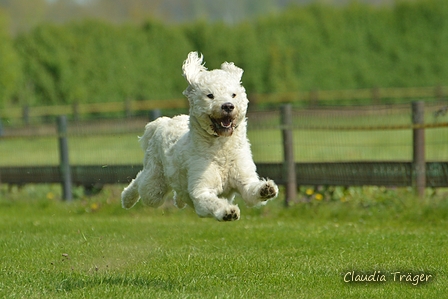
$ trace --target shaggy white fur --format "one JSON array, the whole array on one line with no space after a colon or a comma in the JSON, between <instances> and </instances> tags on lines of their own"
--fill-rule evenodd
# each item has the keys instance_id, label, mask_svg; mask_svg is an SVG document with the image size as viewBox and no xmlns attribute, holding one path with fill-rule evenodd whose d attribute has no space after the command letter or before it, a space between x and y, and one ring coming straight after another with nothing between
<instances>
[{"instance_id":1,"label":"shaggy white fur","mask_svg":"<svg viewBox=\"0 0 448 299\"><path fill-rule=\"evenodd\" d=\"M144 204L154 207L160 206L170 188L174 190L176 206L182 208L187 204L193 207L200 217L213 217L220 221L239 220L240 211L237 205L233 204L235 193L238 192L249 206L261 205L278 195L278 186L271 180L260 179L253 161L249 143L246 136L246 114L248 102L244 87L240 84L243 70L230 63L224 62L219 69L208 71L202 63L204 58L196 52L190 52L183 66L183 73L189 85L183 93L189 100L190 107L189 116L182 115L171 118L163 117L147 124L144 135L140 138L141 147L145 152L143 169L122 193L122 207L131 208L141 198Z\"/></svg>"}]
</instances>

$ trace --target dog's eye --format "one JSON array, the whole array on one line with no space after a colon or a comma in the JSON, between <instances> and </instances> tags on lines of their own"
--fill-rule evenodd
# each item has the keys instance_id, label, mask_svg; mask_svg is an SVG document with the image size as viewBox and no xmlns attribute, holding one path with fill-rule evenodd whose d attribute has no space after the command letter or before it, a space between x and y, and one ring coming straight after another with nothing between
<instances>
[{"instance_id":1,"label":"dog's eye","mask_svg":"<svg viewBox=\"0 0 448 299\"><path fill-rule=\"evenodd\" d=\"M236 96L236 94L234 92L232 95L232 98L235 98Z\"/></svg>"},{"instance_id":2,"label":"dog's eye","mask_svg":"<svg viewBox=\"0 0 448 299\"><path fill-rule=\"evenodd\" d=\"M214 99L214 95L212 94L207 94L207 97L211 99Z\"/></svg>"}]
</instances>

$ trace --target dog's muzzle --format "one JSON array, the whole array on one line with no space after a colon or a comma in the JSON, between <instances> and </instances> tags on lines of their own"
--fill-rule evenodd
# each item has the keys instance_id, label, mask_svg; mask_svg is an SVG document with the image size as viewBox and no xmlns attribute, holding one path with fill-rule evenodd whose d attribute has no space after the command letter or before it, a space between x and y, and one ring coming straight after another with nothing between
<instances>
[{"instance_id":1,"label":"dog's muzzle","mask_svg":"<svg viewBox=\"0 0 448 299\"><path fill-rule=\"evenodd\" d=\"M236 127L235 121L234 114L233 112L235 107L232 103L229 102L225 103L221 106L221 116L220 118L210 117L212 124L213 131L219 136L225 136L227 137L232 135L234 130Z\"/></svg>"}]
</instances>

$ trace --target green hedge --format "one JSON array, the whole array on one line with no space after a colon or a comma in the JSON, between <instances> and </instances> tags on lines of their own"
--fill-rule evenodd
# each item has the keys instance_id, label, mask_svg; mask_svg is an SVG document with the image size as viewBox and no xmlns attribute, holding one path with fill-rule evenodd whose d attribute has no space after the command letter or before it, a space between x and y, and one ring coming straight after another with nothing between
<instances>
[{"instance_id":1,"label":"green hedge","mask_svg":"<svg viewBox=\"0 0 448 299\"><path fill-rule=\"evenodd\" d=\"M14 48L13 41L10 37L7 31L8 25L8 20L5 14L0 11L0 108L2 108L7 101L12 98L19 88L20 83L22 74L21 68L21 64L20 58Z\"/></svg>"},{"instance_id":2,"label":"green hedge","mask_svg":"<svg viewBox=\"0 0 448 299\"><path fill-rule=\"evenodd\" d=\"M181 64L190 50L203 52L209 68L216 68L224 61L233 61L245 70L243 81L249 92L268 93L317 89L340 89L382 87L400 87L448 85L448 0L419 0L409 2L398 2L393 6L377 7L354 3L346 6L334 6L318 4L289 8L283 12L233 25L200 21L189 24L168 25L151 21L139 27L134 25L114 25L96 20L92 20L56 25L44 24L16 38L13 46L1 29L6 27L0 22L0 69L0 83L3 87L0 95L0 102L8 99L16 103L33 105L62 103L120 101L126 99L157 99L179 97L186 84L181 75Z\"/></svg>"},{"instance_id":3,"label":"green hedge","mask_svg":"<svg viewBox=\"0 0 448 299\"><path fill-rule=\"evenodd\" d=\"M58 103L119 101L127 98L140 99L172 97L176 96L176 91L182 88L183 79L173 74L179 74L179 68L189 47L185 38L180 31L156 24L148 23L142 29L134 26L115 26L97 21L85 21L85 22L68 24L63 26L49 25L40 26L32 32L17 39L16 46L24 60L24 70L27 81L25 91L25 102L51 104Z\"/></svg>"}]
</instances>

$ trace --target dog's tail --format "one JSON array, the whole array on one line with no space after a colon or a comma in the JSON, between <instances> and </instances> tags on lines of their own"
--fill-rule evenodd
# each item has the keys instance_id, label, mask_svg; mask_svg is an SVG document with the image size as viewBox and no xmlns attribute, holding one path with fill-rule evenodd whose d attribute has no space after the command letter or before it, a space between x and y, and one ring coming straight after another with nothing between
<instances>
[{"instance_id":1,"label":"dog's tail","mask_svg":"<svg viewBox=\"0 0 448 299\"><path fill-rule=\"evenodd\" d=\"M141 170L137 175L137 177L131 181L131 183L125 188L124 189L121 194L122 207L126 209L130 209L131 208L137 203L140 198L138 191L138 181L137 179L141 172Z\"/></svg>"}]
</instances>

